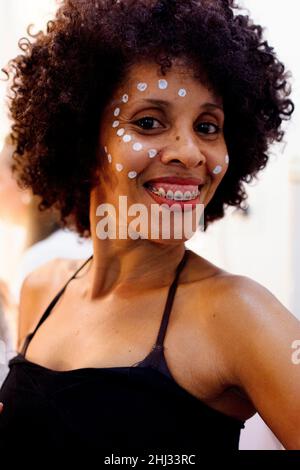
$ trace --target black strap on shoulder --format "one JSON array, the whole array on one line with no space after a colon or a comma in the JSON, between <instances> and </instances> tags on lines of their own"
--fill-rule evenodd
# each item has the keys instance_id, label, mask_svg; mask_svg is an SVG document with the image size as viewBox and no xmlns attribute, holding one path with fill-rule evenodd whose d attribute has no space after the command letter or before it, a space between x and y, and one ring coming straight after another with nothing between
<instances>
[{"instance_id":1,"label":"black strap on shoulder","mask_svg":"<svg viewBox=\"0 0 300 470\"><path fill-rule=\"evenodd\" d=\"M29 333L26 338L22 348L21 353L23 355L25 355L26 351L31 340L38 329L41 325L47 318L51 312L53 308L61 296L64 292L68 285L77 275L88 263L93 257L93 255L87 259L71 277L62 288L56 295L46 309L39 321L33 332Z\"/></svg>"},{"instance_id":2,"label":"black strap on shoulder","mask_svg":"<svg viewBox=\"0 0 300 470\"><path fill-rule=\"evenodd\" d=\"M188 255L188 251L186 248L184 254L176 270L176 274L174 279L169 289L168 295L160 327L159 331L155 345L152 349L159 350L163 349L163 344L172 307L175 295L177 289L178 281L179 276L185 265L187 261Z\"/></svg>"}]
</instances>

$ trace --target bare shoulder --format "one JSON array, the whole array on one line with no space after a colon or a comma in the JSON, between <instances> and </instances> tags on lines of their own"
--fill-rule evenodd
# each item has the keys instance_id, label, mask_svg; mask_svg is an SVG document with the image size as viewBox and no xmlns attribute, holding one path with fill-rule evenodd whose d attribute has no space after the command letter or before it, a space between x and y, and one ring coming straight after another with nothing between
<instances>
[{"instance_id":1,"label":"bare shoulder","mask_svg":"<svg viewBox=\"0 0 300 470\"><path fill-rule=\"evenodd\" d=\"M20 297L18 328L18 350L23 342L26 336L37 324L43 313L54 297L78 268L85 260L74 260L59 258L47 262L30 273L23 282Z\"/></svg>"},{"instance_id":2,"label":"bare shoulder","mask_svg":"<svg viewBox=\"0 0 300 470\"><path fill-rule=\"evenodd\" d=\"M288 328L298 330L300 323L296 318L278 299L270 290L255 280L247 276L234 274L215 267L215 271L213 275L207 279L210 293L211 315L213 321L212 326L218 332L223 332L221 345L228 351L233 349L232 347L228 348L229 344L236 344L239 348L243 346L242 342L249 344L249 340L254 345L263 340L267 333L276 335L280 330Z\"/></svg>"},{"instance_id":3,"label":"bare shoulder","mask_svg":"<svg viewBox=\"0 0 300 470\"><path fill-rule=\"evenodd\" d=\"M299 449L300 404L298 399L300 392L300 375L293 359L295 341L300 339L300 322L276 297L270 290L256 281L246 276L232 274L225 272L218 272L210 281L212 287L210 296L212 306L208 323L214 342L218 347L219 357L226 371L226 379L245 394L263 419L274 433L287 449Z\"/></svg>"},{"instance_id":4,"label":"bare shoulder","mask_svg":"<svg viewBox=\"0 0 300 470\"><path fill-rule=\"evenodd\" d=\"M231 321L237 324L257 326L262 325L267 326L268 322L278 321L279 318L286 319L296 319L269 289L253 279L243 275L237 275L222 271L214 279L216 298L215 298L218 316L220 320Z\"/></svg>"},{"instance_id":5,"label":"bare shoulder","mask_svg":"<svg viewBox=\"0 0 300 470\"><path fill-rule=\"evenodd\" d=\"M265 321L270 320L279 314L291 316L291 314L275 296L271 291L261 284L253 279L244 275L233 274L225 270L192 252L191 261L191 272L190 276L191 280L195 279L199 287L204 285L208 294L214 313L214 318L228 322L231 318L235 323L238 319L245 321L243 314L247 316L249 321Z\"/></svg>"}]
</instances>

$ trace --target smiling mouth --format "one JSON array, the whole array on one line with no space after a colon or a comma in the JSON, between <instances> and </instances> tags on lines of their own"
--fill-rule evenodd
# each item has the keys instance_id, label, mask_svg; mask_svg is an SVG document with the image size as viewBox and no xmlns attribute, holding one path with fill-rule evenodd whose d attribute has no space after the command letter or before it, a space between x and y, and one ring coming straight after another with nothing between
<instances>
[{"instance_id":1,"label":"smiling mouth","mask_svg":"<svg viewBox=\"0 0 300 470\"><path fill-rule=\"evenodd\" d=\"M187 208L194 209L196 205L200 203L200 198L204 185L194 186L183 185L181 186L177 184L172 190L169 184L167 188L159 185L155 186L155 187L150 184L152 183L144 183L144 187L153 200L159 204L165 204L170 207L174 206L179 205L181 209Z\"/></svg>"},{"instance_id":2,"label":"smiling mouth","mask_svg":"<svg viewBox=\"0 0 300 470\"><path fill-rule=\"evenodd\" d=\"M184 202L197 200L201 192L201 189L204 185L195 186L191 187L186 185L181 187L177 185L173 188L170 187L154 186L150 183L145 183L144 186L148 191L164 199L178 202L179 200Z\"/></svg>"}]
</instances>

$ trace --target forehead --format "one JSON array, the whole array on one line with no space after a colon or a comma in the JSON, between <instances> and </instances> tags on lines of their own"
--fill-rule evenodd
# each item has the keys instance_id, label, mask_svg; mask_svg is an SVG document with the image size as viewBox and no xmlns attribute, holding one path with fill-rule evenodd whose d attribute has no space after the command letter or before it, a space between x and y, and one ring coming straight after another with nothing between
<instances>
[{"instance_id":1,"label":"forehead","mask_svg":"<svg viewBox=\"0 0 300 470\"><path fill-rule=\"evenodd\" d=\"M161 96L165 95L169 97L176 91L184 87L187 92L187 96L193 97L192 99L198 98L209 99L214 101L219 104L223 104L221 98L215 94L213 90L202 83L200 79L195 77L195 72L181 61L177 60L172 62L172 67L167 70L165 75L161 74L160 66L154 62L144 62L132 65L129 69L121 86L117 91L116 95L126 93L133 98L141 98L145 95ZM146 84L147 88L146 93L141 94L137 86L139 84ZM159 83L160 79L167 82L167 88L160 89Z\"/></svg>"}]
</instances>

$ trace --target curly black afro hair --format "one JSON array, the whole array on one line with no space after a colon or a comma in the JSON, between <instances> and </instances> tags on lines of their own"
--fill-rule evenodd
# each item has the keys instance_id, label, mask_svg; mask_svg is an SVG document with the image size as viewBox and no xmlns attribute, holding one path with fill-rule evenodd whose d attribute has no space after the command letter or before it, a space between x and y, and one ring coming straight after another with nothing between
<instances>
[{"instance_id":1,"label":"curly black afro hair","mask_svg":"<svg viewBox=\"0 0 300 470\"><path fill-rule=\"evenodd\" d=\"M146 60L155 60L163 74L172 66L172 58L184 57L195 70L199 70L199 79L222 97L225 116L224 132L231 163L213 198L205 210L205 230L209 223L224 216L225 206L236 206L244 210L244 202L247 197L243 183L251 181L267 164L269 157L267 153L270 144L283 138L282 122L289 119L294 110L293 102L289 99L291 88L288 82L289 74L263 36L263 27L257 25L230 0L63 0L53 21L48 22L46 34L41 32L29 39L23 38L19 43L23 53L10 62L7 74L12 76L10 110L13 121L12 136L16 145L14 169L21 187L29 187L42 198L41 209L53 207L60 211L62 223L74 227L83 236L90 236L89 205L90 191L97 183L95 176L99 163L97 152L99 126L101 114L117 87L121 85L131 65Z\"/></svg>"}]
</instances>

